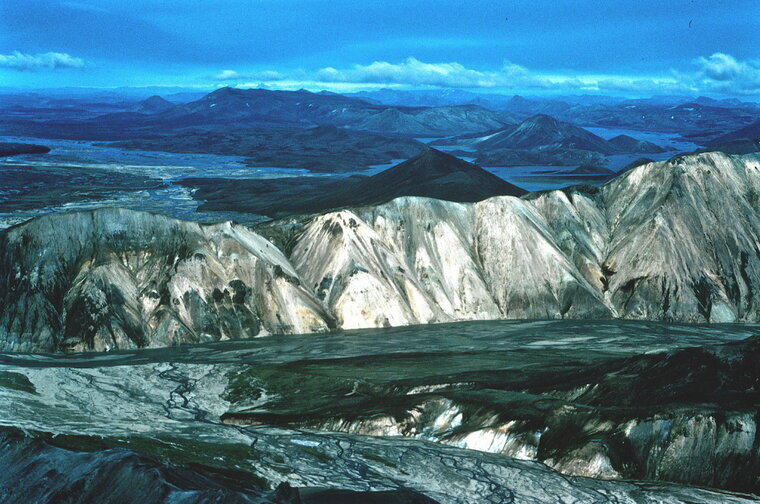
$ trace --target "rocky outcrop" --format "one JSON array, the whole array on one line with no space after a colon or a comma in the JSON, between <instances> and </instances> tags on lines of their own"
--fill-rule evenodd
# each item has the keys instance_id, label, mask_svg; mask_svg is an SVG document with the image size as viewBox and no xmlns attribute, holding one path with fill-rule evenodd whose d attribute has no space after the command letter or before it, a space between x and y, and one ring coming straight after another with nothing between
<instances>
[{"instance_id":1,"label":"rocky outcrop","mask_svg":"<svg viewBox=\"0 0 760 504\"><path fill-rule=\"evenodd\" d=\"M308 332L333 327L354 328L493 318L623 318L693 322L760 321L760 221L760 155L732 156L714 152L679 157L631 169L599 189L579 188L530 194L522 198L502 196L469 205L409 196L383 204L276 222L260 229L287 250L287 255L257 234L234 224L203 226L142 213L117 210L43 217L0 233L2 297L0 332L6 350L99 349L165 345L275 333Z\"/></svg>"}]
</instances>

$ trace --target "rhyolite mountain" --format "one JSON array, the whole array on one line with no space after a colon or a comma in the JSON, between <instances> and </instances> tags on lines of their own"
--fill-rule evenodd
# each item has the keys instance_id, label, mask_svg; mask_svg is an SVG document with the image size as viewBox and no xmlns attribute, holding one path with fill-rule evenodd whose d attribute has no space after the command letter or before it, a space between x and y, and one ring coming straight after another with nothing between
<instances>
[{"instance_id":1,"label":"rhyolite mountain","mask_svg":"<svg viewBox=\"0 0 760 504\"><path fill-rule=\"evenodd\" d=\"M203 210L244 212L273 217L281 217L293 214L311 213L344 207L383 203L402 196L421 196L457 202L474 202L498 195L523 196L527 191L513 185L473 164L434 149L426 147L417 155L395 166L369 177L354 176L337 180L330 178L300 177L283 179L247 180L200 178L190 178L179 181L181 185L195 189L192 197L205 201L201 206Z\"/></svg>"},{"instance_id":2,"label":"rhyolite mountain","mask_svg":"<svg viewBox=\"0 0 760 504\"><path fill-rule=\"evenodd\" d=\"M620 318L692 322L760 322L760 267L758 202L760 198L760 156L734 156L713 152L683 156L631 169L599 189L580 188L491 198L477 203L457 203L418 197L401 197L386 203L271 223L259 230L285 249L285 253L255 232L231 223L206 226L133 211L108 210L41 217L0 232L0 281L3 286L0 313L0 338L5 349L33 351L122 348L250 337L258 334L401 325L475 319L522 318Z\"/></svg>"}]
</instances>

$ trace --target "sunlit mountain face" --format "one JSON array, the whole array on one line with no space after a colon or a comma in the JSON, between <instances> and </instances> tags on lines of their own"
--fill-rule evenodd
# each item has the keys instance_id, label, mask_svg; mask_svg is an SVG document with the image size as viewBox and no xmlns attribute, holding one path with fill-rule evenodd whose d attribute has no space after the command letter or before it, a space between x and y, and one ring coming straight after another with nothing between
<instances>
[{"instance_id":1,"label":"sunlit mountain face","mask_svg":"<svg viewBox=\"0 0 760 504\"><path fill-rule=\"evenodd\" d=\"M220 0L216 2L4 0L0 5L0 448L0 501L11 503L529 503L748 503L760 500L760 395L760 56L757 39L760 4L753 1L621 2L260 1Z\"/></svg>"}]
</instances>

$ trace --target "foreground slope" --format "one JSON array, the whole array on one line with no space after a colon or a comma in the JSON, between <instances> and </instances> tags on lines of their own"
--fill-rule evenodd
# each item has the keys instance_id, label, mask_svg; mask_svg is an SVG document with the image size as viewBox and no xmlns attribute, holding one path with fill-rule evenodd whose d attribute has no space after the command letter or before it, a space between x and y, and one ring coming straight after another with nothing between
<instances>
[{"instance_id":1,"label":"foreground slope","mask_svg":"<svg viewBox=\"0 0 760 504\"><path fill-rule=\"evenodd\" d=\"M442 326L429 345L410 340L406 352L315 359L240 371L231 377L228 396L232 409L221 417L226 423L240 425L262 424L379 436L400 436L434 440L446 444L528 460L538 460L565 474L598 478L662 480L759 493L760 454L757 424L760 336L718 345L691 347L677 336L666 337L662 329L638 325L636 334L626 334L626 344L644 354L614 355L616 326L594 327L594 323L582 324L584 341L572 336L571 323L564 322L564 332L549 324L531 336L518 336L516 328L500 335L495 322L477 324L487 344L472 337L468 349L448 348L446 335L469 326ZM675 341L686 347L656 352L637 336L649 333L660 350ZM705 327L690 329L704 338ZM268 396L254 403L263 387ZM512 338L507 345L492 340ZM730 328L722 333L730 338Z\"/></svg>"},{"instance_id":2,"label":"foreground slope","mask_svg":"<svg viewBox=\"0 0 760 504\"><path fill-rule=\"evenodd\" d=\"M3 252L1 283L3 311L0 318L5 348L20 351L68 350L128 348L217 340L223 337L252 337L260 334L324 330L329 326L319 303L294 279L296 274L283 254L264 239L242 227L228 224L208 225L178 221L158 215L117 209L102 210L43 217L5 231L0 238L0 248Z\"/></svg>"},{"instance_id":3,"label":"foreground slope","mask_svg":"<svg viewBox=\"0 0 760 504\"><path fill-rule=\"evenodd\" d=\"M600 189L572 189L535 193L519 198L504 195L476 203L456 203L417 197L399 198L384 204L274 222L258 229L282 247L283 252L248 229L230 224L204 226L136 212L110 210L39 218L0 233L0 280L3 286L0 331L5 349L36 350L154 346L273 333L321 330L333 326L351 328L494 318L623 318L695 322L760 322L760 215L760 156L734 156L713 152L678 157L629 170Z\"/></svg>"},{"instance_id":4,"label":"foreground slope","mask_svg":"<svg viewBox=\"0 0 760 504\"><path fill-rule=\"evenodd\" d=\"M740 344L712 358L714 349L682 349L705 339L705 332L727 342L747 334L748 328L672 327L666 332L656 325L627 322L490 322L327 334L322 337L298 336L96 355L0 355L0 465L0 499L4 502L157 502L362 503L438 502L442 504L545 503L756 503L756 497L664 482L683 481L742 488L757 477L754 421L738 419L725 392L752 399L743 389L757 377L757 346ZM717 395L722 409L701 415L652 416L625 407L627 399L637 401L635 385L650 405L694 399L681 393L684 385L709 402ZM570 475L601 470L605 452L624 478L632 475L649 481L608 481ZM707 372L688 377L679 363L684 355L698 355ZM648 377L658 386L675 375L675 394L667 395L647 384ZM524 458L546 459L554 449L556 470L538 461L513 459L521 445ZM282 423L310 423L322 417L324 430L282 427ZM408 437L383 437L382 429L399 426ZM669 354L634 356L638 351L669 348ZM564 400L551 397L553 391L578 393ZM599 383L599 389L576 388L579 383ZM630 423L631 450L626 449L625 430ZM624 373L643 372L643 382ZM691 410L708 411L707 407L690 403ZM713 370L725 386L710 380ZM534 395L510 392L530 388ZM650 440L653 449L639 451ZM301 488L295 493L280 484ZM528 456L537 444L537 457Z\"/></svg>"}]
</instances>

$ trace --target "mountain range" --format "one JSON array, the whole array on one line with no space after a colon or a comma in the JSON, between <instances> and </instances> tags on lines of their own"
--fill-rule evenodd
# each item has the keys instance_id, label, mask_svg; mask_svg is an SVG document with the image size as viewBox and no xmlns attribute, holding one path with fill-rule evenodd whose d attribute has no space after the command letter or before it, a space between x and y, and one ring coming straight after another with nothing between
<instances>
[{"instance_id":1,"label":"mountain range","mask_svg":"<svg viewBox=\"0 0 760 504\"><path fill-rule=\"evenodd\" d=\"M605 156L636 153L662 153L666 150L651 142L641 141L626 135L622 135L606 140L574 124L559 120L544 114L537 114L526 119L519 124L507 126L498 130L485 133L470 134L434 141L432 145L445 146L451 149L468 149L476 151L476 162L485 166L540 165L601 165L606 162Z\"/></svg>"},{"instance_id":2,"label":"mountain range","mask_svg":"<svg viewBox=\"0 0 760 504\"><path fill-rule=\"evenodd\" d=\"M357 130L412 137L435 137L496 129L517 122L509 114L490 110L474 105L435 107L395 107L375 104L333 93L313 93L306 91L273 91L262 89L244 89L220 88L194 101L169 107L153 98L149 98L151 106L143 102L135 109L76 120L60 120L52 119L42 122L23 117L6 117L2 122L2 129L13 134L54 138L70 138L84 140L125 140L188 131L228 130L232 128L248 128L336 126Z\"/></svg>"},{"instance_id":3,"label":"mountain range","mask_svg":"<svg viewBox=\"0 0 760 504\"><path fill-rule=\"evenodd\" d=\"M579 188L491 198L475 203L457 203L418 197L403 197L381 204L268 223L255 231L233 224L202 225L140 212L112 209L40 217L0 232L0 280L4 286L0 311L0 339L5 350L42 351L126 348L252 337L260 334L319 331L334 328L378 327L460 320L511 318L619 318L692 322L760 321L760 281L758 204L760 191L760 158L756 154L733 156L711 151L631 168L599 189Z\"/></svg>"},{"instance_id":4,"label":"mountain range","mask_svg":"<svg viewBox=\"0 0 760 504\"><path fill-rule=\"evenodd\" d=\"M622 134L607 141L576 125L556 119L544 114L538 114L527 119L518 124L484 134L467 135L436 141L433 145L444 145L462 148L473 148L479 151L492 151L500 149L508 149L528 151L535 150L555 151L561 149L591 151L606 155L622 153L641 153L664 152L662 148L650 142L643 142Z\"/></svg>"}]
</instances>

